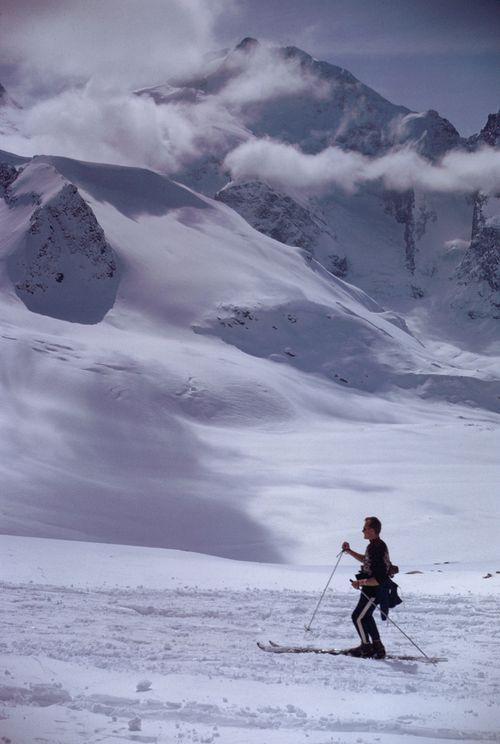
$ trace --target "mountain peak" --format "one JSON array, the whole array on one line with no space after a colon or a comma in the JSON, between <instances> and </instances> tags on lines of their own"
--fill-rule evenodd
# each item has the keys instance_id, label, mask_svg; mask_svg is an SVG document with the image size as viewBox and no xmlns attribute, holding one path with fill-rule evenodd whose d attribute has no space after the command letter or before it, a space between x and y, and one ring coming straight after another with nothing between
<instances>
[{"instance_id":1,"label":"mountain peak","mask_svg":"<svg viewBox=\"0 0 500 744\"><path fill-rule=\"evenodd\" d=\"M234 51L253 52L257 47L261 46L258 40L252 37L245 37L242 41L237 44Z\"/></svg>"},{"instance_id":2,"label":"mountain peak","mask_svg":"<svg viewBox=\"0 0 500 744\"><path fill-rule=\"evenodd\" d=\"M468 141L473 147L483 145L485 144L491 147L497 147L500 143L500 109L498 112L489 114L485 126L481 129L480 133L472 136Z\"/></svg>"}]
</instances>

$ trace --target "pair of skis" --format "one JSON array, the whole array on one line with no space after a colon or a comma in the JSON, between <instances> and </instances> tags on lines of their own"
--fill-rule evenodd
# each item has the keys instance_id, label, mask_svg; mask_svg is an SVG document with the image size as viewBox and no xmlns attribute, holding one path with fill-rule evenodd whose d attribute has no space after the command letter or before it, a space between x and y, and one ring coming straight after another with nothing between
<instances>
[{"instance_id":1,"label":"pair of skis","mask_svg":"<svg viewBox=\"0 0 500 744\"><path fill-rule=\"evenodd\" d=\"M270 640L267 644L260 642L257 643L259 649L268 652L280 654L289 653L303 653L326 654L333 656L350 656L349 650L345 649L324 648L309 646L290 646L278 644ZM384 659L393 660L430 663L434 664L448 660L443 657L416 656L387 654Z\"/></svg>"}]
</instances>

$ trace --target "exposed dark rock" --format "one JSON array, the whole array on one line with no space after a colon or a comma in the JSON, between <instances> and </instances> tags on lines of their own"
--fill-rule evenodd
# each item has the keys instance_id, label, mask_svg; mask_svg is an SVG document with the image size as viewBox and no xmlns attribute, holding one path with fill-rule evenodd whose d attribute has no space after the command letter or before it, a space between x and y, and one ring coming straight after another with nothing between
<instances>
[{"instance_id":1,"label":"exposed dark rock","mask_svg":"<svg viewBox=\"0 0 500 744\"><path fill-rule=\"evenodd\" d=\"M473 240L486 225L486 218L484 212L484 208L488 202L488 196L478 192L472 197L473 205L473 213L471 233L471 240Z\"/></svg>"},{"instance_id":2,"label":"exposed dark rock","mask_svg":"<svg viewBox=\"0 0 500 744\"><path fill-rule=\"evenodd\" d=\"M463 284L485 281L492 291L500 291L500 229L496 227L483 227L478 229L457 270L457 276Z\"/></svg>"},{"instance_id":3,"label":"exposed dark rock","mask_svg":"<svg viewBox=\"0 0 500 744\"><path fill-rule=\"evenodd\" d=\"M328 258L329 262L329 269L331 273L340 278L345 278L348 272L348 261L346 256L341 256L334 254L329 254Z\"/></svg>"},{"instance_id":4,"label":"exposed dark rock","mask_svg":"<svg viewBox=\"0 0 500 744\"><path fill-rule=\"evenodd\" d=\"M489 317L500 320L500 229L493 226L478 229L457 270L456 275L459 285L468 290L468 314L471 319Z\"/></svg>"},{"instance_id":5,"label":"exposed dark rock","mask_svg":"<svg viewBox=\"0 0 500 744\"><path fill-rule=\"evenodd\" d=\"M119 281L116 262L113 251L107 242L103 231L90 207L82 198L74 185L66 182L50 201L34 209L24 241L8 261L9 273L17 294L29 309L35 312L73 322L86 323L95 323L100 321L113 305Z\"/></svg>"},{"instance_id":6,"label":"exposed dark rock","mask_svg":"<svg viewBox=\"0 0 500 744\"><path fill-rule=\"evenodd\" d=\"M245 37L235 48L236 50L245 52L252 51L258 47L259 43L257 39L250 37Z\"/></svg>"},{"instance_id":7,"label":"exposed dark rock","mask_svg":"<svg viewBox=\"0 0 500 744\"><path fill-rule=\"evenodd\" d=\"M10 186L14 181L17 177L18 171L14 166L4 163L0 163L0 196L4 196Z\"/></svg>"},{"instance_id":8,"label":"exposed dark rock","mask_svg":"<svg viewBox=\"0 0 500 744\"><path fill-rule=\"evenodd\" d=\"M239 184L231 184L224 188L216 194L215 198L231 207L240 214L257 230L283 243L303 248L310 256L314 255L314 245L322 231L321 227L308 209L296 202L292 197L274 190L266 184L258 181L252 181Z\"/></svg>"},{"instance_id":9,"label":"exposed dark rock","mask_svg":"<svg viewBox=\"0 0 500 744\"><path fill-rule=\"evenodd\" d=\"M384 193L385 212L394 216L397 222L404 225L405 262L407 269L413 274L415 271L416 261L415 222L414 216L415 196L413 190L403 192L389 191Z\"/></svg>"},{"instance_id":10,"label":"exposed dark rock","mask_svg":"<svg viewBox=\"0 0 500 744\"><path fill-rule=\"evenodd\" d=\"M429 208L424 204L419 205L419 206L415 216L415 240L420 240L425 235L428 224L437 222L437 214L435 210Z\"/></svg>"},{"instance_id":11,"label":"exposed dark rock","mask_svg":"<svg viewBox=\"0 0 500 744\"><path fill-rule=\"evenodd\" d=\"M500 110L499 112L490 114L488 117L486 124L480 132L470 137L467 141L468 146L473 149L476 149L484 145L496 148L500 146Z\"/></svg>"}]
</instances>

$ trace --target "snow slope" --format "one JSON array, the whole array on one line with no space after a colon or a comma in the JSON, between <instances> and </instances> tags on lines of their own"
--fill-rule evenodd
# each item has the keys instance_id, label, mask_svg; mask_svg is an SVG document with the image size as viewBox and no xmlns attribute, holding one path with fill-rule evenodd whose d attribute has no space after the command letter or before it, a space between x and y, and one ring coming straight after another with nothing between
<instances>
[{"instance_id":1,"label":"snow slope","mask_svg":"<svg viewBox=\"0 0 500 744\"><path fill-rule=\"evenodd\" d=\"M229 208L149 171L43 156L28 161L5 155L4 160L24 169L7 188L0 215L7 227L2 236L1 312L2 332L2 532L179 548L253 560L323 562L351 524L353 530L367 513L379 513L384 523L400 525L395 546L409 560L468 560L492 557L497 500L498 398L497 358L434 343L410 333L402 318L385 310L361 291L305 260L302 251L259 234ZM45 233L33 235L33 215L46 204L58 226L59 212L51 206L61 193L70 193L84 216L84 230L77 219L52 232L54 261L38 265L48 287L45 306L32 313L13 282L11 264L28 238L45 253ZM61 283L53 275L65 266L65 280L101 293L111 309L100 319L65 317ZM95 234L116 262L118 280L107 290L101 283L116 280L86 269Z\"/></svg>"},{"instance_id":2,"label":"snow slope","mask_svg":"<svg viewBox=\"0 0 500 744\"><path fill-rule=\"evenodd\" d=\"M445 655L449 660L436 666L410 661L378 661L326 656L274 656L258 650L255 642L269 637L283 641L342 646L356 643L349 616L357 594L346 586L357 564L344 557L310 633L303 632L331 569L241 563L183 552L2 536L0 540L2 638L0 656L3 672L0 687L0 740L33 744L44 741L72 744L76 742L195 742L297 744L304 742L418 744L498 742L500 726L498 630L495 621L499 609L500 577L497 564L413 566L414 574L403 568L398 580L405 602L390 616L426 653ZM392 653L419 654L394 626L380 623L384 641Z\"/></svg>"}]
</instances>

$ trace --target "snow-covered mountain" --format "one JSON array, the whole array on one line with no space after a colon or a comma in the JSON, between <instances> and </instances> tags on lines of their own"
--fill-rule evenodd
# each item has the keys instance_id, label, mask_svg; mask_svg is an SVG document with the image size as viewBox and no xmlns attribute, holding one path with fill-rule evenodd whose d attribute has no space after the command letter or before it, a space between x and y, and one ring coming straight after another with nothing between
<instances>
[{"instance_id":1,"label":"snow-covered mountain","mask_svg":"<svg viewBox=\"0 0 500 744\"><path fill-rule=\"evenodd\" d=\"M477 248L465 253L470 242L478 198L484 210L484 195L473 193L439 193L423 189L390 190L377 183L358 188L355 194L337 186L322 190L321 195L251 179L230 181L223 165L224 158L243 136L266 137L298 147L304 153L315 154L330 146L375 157L408 146L431 163L437 163L444 154L457 150L469 151L497 145L498 115L491 115L483 131L475 137L463 140L451 123L432 110L420 114L391 103L342 68L317 60L297 47L271 48L262 46L257 40L246 38L234 49L210 61L205 76L140 91L160 105L216 101L241 122L243 128L177 173L176 178L199 191L219 199L234 208L258 230L277 239L306 249L328 270L347 279L393 310L422 314L419 305L427 304L435 326L437 308L440 324L448 326L451 318L497 317L494 281L483 284L484 262ZM499 199L489 196L490 215L500 214ZM279 86L271 71L275 68L289 84ZM246 98L235 95L239 85L247 90ZM464 272L469 276L464 291Z\"/></svg>"},{"instance_id":2,"label":"snow-covered mountain","mask_svg":"<svg viewBox=\"0 0 500 744\"><path fill-rule=\"evenodd\" d=\"M220 95L228 106L239 111L249 129L257 136L267 135L282 141L297 144L306 152L317 152L332 143L373 156L396 145L412 143L424 156L435 158L463 141L453 125L433 110L423 113L415 113L402 106L395 105L355 78L348 70L314 58L297 47L264 47L255 39L247 38L221 57L213 59L202 78L189 79L138 91L139 95L151 95L157 103L197 101ZM289 77L289 85L268 84L267 90L262 81L270 68L277 68L278 72ZM257 90L249 90L246 96L235 94L235 87L252 81L256 83Z\"/></svg>"},{"instance_id":3,"label":"snow-covered mountain","mask_svg":"<svg viewBox=\"0 0 500 744\"><path fill-rule=\"evenodd\" d=\"M401 525L410 508L416 523L403 526L393 548L408 551L408 535L418 533L414 549L444 560L452 556L454 541L436 546L436 530L441 532L452 511L461 515L460 550L470 555L478 550L470 519L487 536L491 527L490 499L495 483L499 399L495 355L473 347L478 338L472 319L468 345L424 335L353 285L327 271L307 247L297 248L256 231L228 205L208 198L151 171L50 157L21 158L2 152L1 246L2 440L2 532L166 546L257 560L327 560L351 513L379 511L386 523ZM284 198L282 202L297 219L297 230L313 230L321 216L310 222L299 206Z\"/></svg>"}]
</instances>

